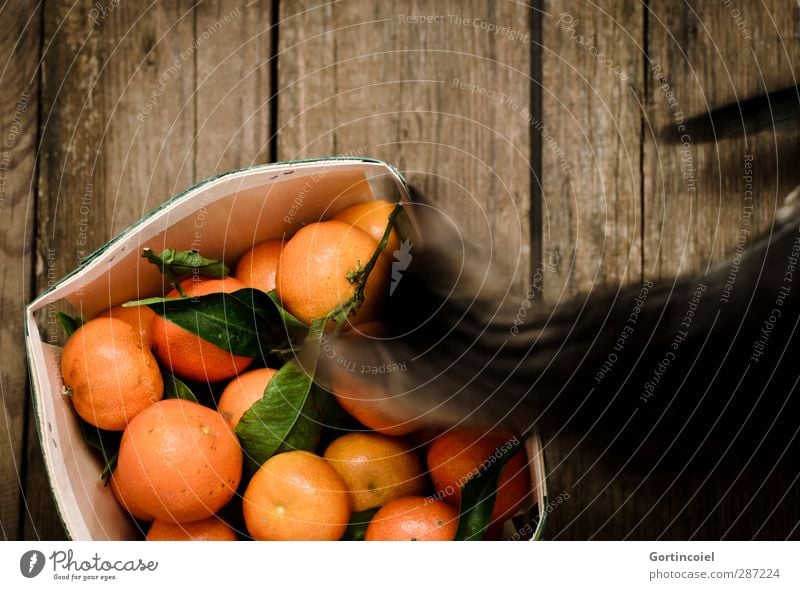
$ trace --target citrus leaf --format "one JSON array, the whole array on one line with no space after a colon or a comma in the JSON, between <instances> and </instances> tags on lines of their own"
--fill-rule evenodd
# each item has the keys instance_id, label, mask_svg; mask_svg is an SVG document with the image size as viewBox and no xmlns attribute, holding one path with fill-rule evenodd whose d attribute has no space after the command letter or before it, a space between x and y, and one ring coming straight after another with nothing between
<instances>
[{"instance_id":1,"label":"citrus leaf","mask_svg":"<svg viewBox=\"0 0 800 590\"><path fill-rule=\"evenodd\" d=\"M234 354L252 357L259 356L262 349L258 329L251 310L231 298L228 294L214 293L195 298L170 299L150 304L151 309L157 314L208 341Z\"/></svg>"},{"instance_id":2,"label":"citrus leaf","mask_svg":"<svg viewBox=\"0 0 800 590\"><path fill-rule=\"evenodd\" d=\"M111 474L116 465L122 433L120 432L104 430L90 424L81 418L77 417L82 434L85 441L88 445L100 452L104 465L100 475L101 479L107 479Z\"/></svg>"},{"instance_id":3,"label":"citrus leaf","mask_svg":"<svg viewBox=\"0 0 800 590\"><path fill-rule=\"evenodd\" d=\"M74 317L59 311L57 314L57 320L69 338L76 330L82 326L83 322L80 318Z\"/></svg>"},{"instance_id":4,"label":"citrus leaf","mask_svg":"<svg viewBox=\"0 0 800 590\"><path fill-rule=\"evenodd\" d=\"M496 450L492 457L497 459L489 463L489 467L478 471L471 476L462 488L459 520L455 540L481 540L490 523L495 502L499 475L506 463L523 447L519 444L512 445L510 449L508 443Z\"/></svg>"},{"instance_id":5,"label":"citrus leaf","mask_svg":"<svg viewBox=\"0 0 800 590\"><path fill-rule=\"evenodd\" d=\"M191 299L190 297L187 296L183 297L152 297L139 300L129 301L122 304L123 308L136 307L150 305L172 301L177 301Z\"/></svg>"},{"instance_id":6,"label":"citrus leaf","mask_svg":"<svg viewBox=\"0 0 800 590\"><path fill-rule=\"evenodd\" d=\"M364 541L367 527L377 511L379 510L379 506L370 509L359 512L352 513L351 517L344 535L341 540L344 541Z\"/></svg>"},{"instance_id":7,"label":"citrus leaf","mask_svg":"<svg viewBox=\"0 0 800 590\"><path fill-rule=\"evenodd\" d=\"M288 333L297 335L298 334L305 335L310 328L286 310L282 305L275 289L266 294L273 303L274 307L282 321Z\"/></svg>"},{"instance_id":8,"label":"citrus leaf","mask_svg":"<svg viewBox=\"0 0 800 590\"><path fill-rule=\"evenodd\" d=\"M267 387L263 398L254 403L243 415L235 429L245 453L256 466L260 466L274 454L291 450L313 450L319 440L322 426L320 421L314 392L318 387L309 374L294 360L290 360L271 379Z\"/></svg>"},{"instance_id":9,"label":"citrus leaf","mask_svg":"<svg viewBox=\"0 0 800 590\"><path fill-rule=\"evenodd\" d=\"M283 308L279 298L274 290L268 293L255 289L244 289L231 293L231 296L243 305L252 309L253 313L260 321L264 334L287 343L301 344L309 332L310 328Z\"/></svg>"},{"instance_id":10,"label":"citrus leaf","mask_svg":"<svg viewBox=\"0 0 800 590\"><path fill-rule=\"evenodd\" d=\"M223 279L229 274L229 270L221 260L203 258L197 250L180 251L169 248L159 254L148 248L143 248L142 256L150 262L158 267L162 273L173 279L187 274L198 275L218 279Z\"/></svg>"},{"instance_id":11,"label":"citrus leaf","mask_svg":"<svg viewBox=\"0 0 800 590\"><path fill-rule=\"evenodd\" d=\"M169 372L162 372L162 376L164 383L164 399L181 399L199 403L197 398L190 388L173 374Z\"/></svg>"},{"instance_id":12,"label":"citrus leaf","mask_svg":"<svg viewBox=\"0 0 800 590\"><path fill-rule=\"evenodd\" d=\"M147 304L157 314L223 349L240 356L261 357L271 353L285 354L293 351L307 334L308 328L282 309L279 304L264 292L249 288L230 293L215 293L194 297L166 298L153 298L125 303L126 307Z\"/></svg>"}]
</instances>

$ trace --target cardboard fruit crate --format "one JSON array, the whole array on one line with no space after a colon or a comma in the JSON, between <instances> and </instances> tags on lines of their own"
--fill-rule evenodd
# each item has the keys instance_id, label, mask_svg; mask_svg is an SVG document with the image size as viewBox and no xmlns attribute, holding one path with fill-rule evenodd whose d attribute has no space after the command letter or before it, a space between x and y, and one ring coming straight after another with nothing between
<instances>
[{"instance_id":1,"label":"cardboard fruit crate","mask_svg":"<svg viewBox=\"0 0 800 590\"><path fill-rule=\"evenodd\" d=\"M376 191L391 201L408 200L408 187L400 174L386 163L370 159L332 158L263 165L224 173L200 182L162 205L83 260L81 265L34 300L26 309L26 340L38 433L57 509L69 537L74 540L124 540L137 538L137 526L99 475L103 466L99 454L84 441L77 415L64 391L60 371L61 333L55 314L66 305L86 321L114 305L163 293L164 278L156 267L140 257L143 247L159 251L169 247L181 250L195 249L208 258L219 258L231 266L257 242L281 237L346 207L375 198ZM539 438L535 436L524 442L528 457L538 523L531 529L534 539L542 536L548 510L543 454ZM514 536L514 527L506 527L507 536Z\"/></svg>"}]
</instances>

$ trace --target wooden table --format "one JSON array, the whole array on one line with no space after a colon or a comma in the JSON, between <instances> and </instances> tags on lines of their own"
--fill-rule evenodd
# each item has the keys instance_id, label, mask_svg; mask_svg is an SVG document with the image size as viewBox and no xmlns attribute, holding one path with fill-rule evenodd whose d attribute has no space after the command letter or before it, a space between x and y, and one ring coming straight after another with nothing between
<instances>
[{"instance_id":1,"label":"wooden table","mask_svg":"<svg viewBox=\"0 0 800 590\"><path fill-rule=\"evenodd\" d=\"M657 139L659 130L684 116L795 82L800 46L800 7L790 0L554 2L437 2L200 0L153 3L130 0L79 0L42 3L9 2L0 11L4 24L0 102L3 182L0 186L1 389L0 520L3 538L62 538L41 459L26 373L21 316L23 304L71 269L88 253L176 192L216 172L268 161L341 154L369 155L394 163L417 189L477 234L489 232L497 252L517 264L521 297L545 253L558 253L562 262L544 277L544 296L551 301L622 281L633 282L705 269L734 250L743 203L745 155L752 154L757 201L753 219L760 228L769 226L779 200L798 182L797 133L728 140L717 145L668 145ZM797 535L799 489L791 477L770 482L753 502L746 481L725 490L712 483L605 477L566 439L548 447L552 495L569 495L552 513L549 538L783 538Z\"/></svg>"}]
</instances>

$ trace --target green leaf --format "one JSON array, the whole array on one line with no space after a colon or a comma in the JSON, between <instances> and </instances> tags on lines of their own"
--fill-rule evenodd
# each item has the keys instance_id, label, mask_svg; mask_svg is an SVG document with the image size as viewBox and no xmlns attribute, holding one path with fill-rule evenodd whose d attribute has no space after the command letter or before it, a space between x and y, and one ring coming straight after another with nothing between
<instances>
[{"instance_id":1,"label":"green leaf","mask_svg":"<svg viewBox=\"0 0 800 590\"><path fill-rule=\"evenodd\" d=\"M518 442L507 448L511 441L505 445L499 447L489 459L490 463L488 468L479 470L471 476L462 488L459 521L455 540L481 540L490 523L495 501L499 475L506 464L523 446Z\"/></svg>"},{"instance_id":2,"label":"green leaf","mask_svg":"<svg viewBox=\"0 0 800 590\"><path fill-rule=\"evenodd\" d=\"M116 465L122 433L113 431L107 431L94 426L79 417L77 417L82 434L86 443L100 452L104 465L100 475L101 479L107 479L111 474Z\"/></svg>"},{"instance_id":3,"label":"green leaf","mask_svg":"<svg viewBox=\"0 0 800 590\"><path fill-rule=\"evenodd\" d=\"M146 304L157 314L227 351L241 356L260 357L273 353L285 355L295 351L310 329L285 311L275 299L259 290L247 288L231 293L214 293L197 297L167 298L152 298L123 304L127 307Z\"/></svg>"},{"instance_id":4,"label":"green leaf","mask_svg":"<svg viewBox=\"0 0 800 590\"><path fill-rule=\"evenodd\" d=\"M181 399L199 403L197 398L190 388L173 374L169 372L162 372L162 375L164 383L164 399Z\"/></svg>"},{"instance_id":5,"label":"green leaf","mask_svg":"<svg viewBox=\"0 0 800 590\"><path fill-rule=\"evenodd\" d=\"M346 541L364 541L367 527L380 507L376 507L364 511L352 513L350 520L345 533L341 540Z\"/></svg>"},{"instance_id":6,"label":"green leaf","mask_svg":"<svg viewBox=\"0 0 800 590\"><path fill-rule=\"evenodd\" d=\"M76 330L82 326L83 322L80 318L74 317L59 311L57 314L57 320L69 338Z\"/></svg>"},{"instance_id":7,"label":"green leaf","mask_svg":"<svg viewBox=\"0 0 800 590\"><path fill-rule=\"evenodd\" d=\"M182 297L152 297L139 300L129 301L122 304L122 307L126 308L157 304L167 302L190 300L191 298L187 296Z\"/></svg>"},{"instance_id":8,"label":"green leaf","mask_svg":"<svg viewBox=\"0 0 800 590\"><path fill-rule=\"evenodd\" d=\"M283 324L287 333L291 336L292 341L301 341L308 332L309 327L286 310L282 305L279 297L276 291L272 290L266 294L273 303L274 310L270 310L267 315L269 316L276 312Z\"/></svg>"},{"instance_id":9,"label":"green leaf","mask_svg":"<svg viewBox=\"0 0 800 590\"><path fill-rule=\"evenodd\" d=\"M294 360L290 360L273 376L268 385L263 398L255 403L244 413L237 426L236 431L245 453L256 466L260 466L274 454L291 450L313 450L319 440L322 426L315 398L317 386L310 375ZM316 358L312 364L316 367Z\"/></svg>"},{"instance_id":10,"label":"green leaf","mask_svg":"<svg viewBox=\"0 0 800 590\"><path fill-rule=\"evenodd\" d=\"M229 274L229 270L221 260L203 258L197 250L180 251L168 248L159 254L148 248L144 248L142 254L144 258L158 267L162 273L170 277L175 278L189 274L218 279L224 278Z\"/></svg>"}]
</instances>

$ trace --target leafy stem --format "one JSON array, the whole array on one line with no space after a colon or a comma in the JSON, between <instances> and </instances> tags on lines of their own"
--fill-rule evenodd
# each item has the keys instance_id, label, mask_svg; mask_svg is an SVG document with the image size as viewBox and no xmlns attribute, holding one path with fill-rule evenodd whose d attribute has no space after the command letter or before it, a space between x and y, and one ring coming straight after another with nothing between
<instances>
[{"instance_id":1,"label":"leafy stem","mask_svg":"<svg viewBox=\"0 0 800 590\"><path fill-rule=\"evenodd\" d=\"M141 255L151 263L157 266L162 273L166 276L171 286L176 289L182 297L188 297L180 284L180 278L188 274L205 276L211 278L221 279L226 277L230 271L221 260L203 258L197 250L180 251L169 248L158 254L149 248L144 248Z\"/></svg>"},{"instance_id":2,"label":"leafy stem","mask_svg":"<svg viewBox=\"0 0 800 590\"><path fill-rule=\"evenodd\" d=\"M361 280L365 270L362 266L360 260L358 260L356 269L352 269L346 273L346 279L351 283L356 283Z\"/></svg>"},{"instance_id":3,"label":"leafy stem","mask_svg":"<svg viewBox=\"0 0 800 590\"><path fill-rule=\"evenodd\" d=\"M355 284L355 288L353 296L335 309L325 317L320 325L324 325L331 320L335 321L336 325L334 332L338 334L348 317L355 314L364 301L364 295L367 281L372 271L387 245L397 217L401 211L402 203L397 203L388 217L387 225L378 246L365 266L361 267L360 260L358 264L358 268L350 270L346 275L348 281Z\"/></svg>"}]
</instances>

